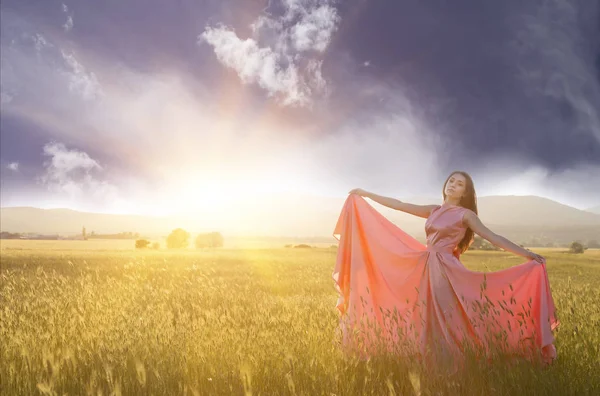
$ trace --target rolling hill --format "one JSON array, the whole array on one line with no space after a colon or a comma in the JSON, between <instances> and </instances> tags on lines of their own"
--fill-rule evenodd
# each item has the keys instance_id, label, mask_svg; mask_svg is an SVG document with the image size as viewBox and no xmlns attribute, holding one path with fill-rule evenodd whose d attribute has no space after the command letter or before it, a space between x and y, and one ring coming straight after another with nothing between
<instances>
[{"instance_id":1,"label":"rolling hill","mask_svg":"<svg viewBox=\"0 0 600 396\"><path fill-rule=\"evenodd\" d=\"M30 207L6 207L0 209L1 231L72 235L80 233L83 226L90 232L102 233L135 232L145 235L167 235L173 228L182 227L194 232L217 230L226 235L305 237L330 236L333 230L346 196L340 197L291 196L273 196L273 202L266 201L261 206L239 209L240 221L232 223L227 227L220 227L184 216L176 217L162 217L108 214L81 212L68 209L42 209ZM518 243L537 241L544 244L552 242L564 244L577 240L585 241L600 240L600 215L568 206L549 199L533 196L487 196L478 199L480 219L492 230ZM375 208L408 233L423 241L425 219L419 218L387 208L368 200ZM408 202L439 204L441 199L414 198Z\"/></svg>"},{"instance_id":2,"label":"rolling hill","mask_svg":"<svg viewBox=\"0 0 600 396\"><path fill-rule=\"evenodd\" d=\"M587 212L595 213L596 214L600 214L600 205L590 208L586 209Z\"/></svg>"},{"instance_id":3,"label":"rolling hill","mask_svg":"<svg viewBox=\"0 0 600 396\"><path fill-rule=\"evenodd\" d=\"M171 225L168 218L132 215L124 215L82 212L69 209L43 209L31 207L6 207L0 209L0 226L2 231L26 233L73 235L81 233L82 227L86 227L88 233L92 231L99 233L116 233L126 231L144 230L149 233L166 233Z\"/></svg>"}]
</instances>

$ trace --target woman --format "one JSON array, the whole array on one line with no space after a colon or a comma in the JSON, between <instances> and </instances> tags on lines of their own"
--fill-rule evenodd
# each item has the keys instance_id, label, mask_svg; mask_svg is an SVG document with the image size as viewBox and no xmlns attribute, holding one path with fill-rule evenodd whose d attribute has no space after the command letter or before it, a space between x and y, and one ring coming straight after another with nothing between
<instances>
[{"instance_id":1,"label":"woman","mask_svg":"<svg viewBox=\"0 0 600 396\"><path fill-rule=\"evenodd\" d=\"M363 358L382 352L419 356L429 362L456 364L469 354L479 357L518 356L550 362L557 356L552 331L558 324L543 257L519 246L489 230L478 218L475 189L471 178L466 172L454 172L447 178L442 191L444 201L442 205L414 205L358 189L351 190L333 234L340 240L336 266L333 275L340 296L337 306L341 313L342 344L349 351L356 352ZM529 259L523 264L499 271L486 273L467 270L459 260L460 254L466 251L473 240L474 232L498 247ZM427 245L423 245L386 219L361 197L366 197L385 206L427 219L425 226Z\"/></svg>"}]
</instances>

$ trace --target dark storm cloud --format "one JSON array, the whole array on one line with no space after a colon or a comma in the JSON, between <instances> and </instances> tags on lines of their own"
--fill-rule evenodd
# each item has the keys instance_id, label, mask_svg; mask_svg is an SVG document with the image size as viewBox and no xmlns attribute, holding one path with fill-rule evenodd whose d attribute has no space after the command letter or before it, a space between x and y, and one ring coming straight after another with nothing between
<instances>
[{"instance_id":1,"label":"dark storm cloud","mask_svg":"<svg viewBox=\"0 0 600 396\"><path fill-rule=\"evenodd\" d=\"M370 61L363 71L395 83L414 105L432 109L428 115L457 143L454 148L473 158L473 164L493 154L520 154L551 170L565 169L580 162L600 163L600 87L598 61L600 54L600 7L597 1L588 0L579 2L554 1L538 2L504 1L489 2L445 1L369 2L355 18L346 20L341 29L342 33L330 50L330 56L348 50L356 60ZM363 1L344 4L347 13Z\"/></svg>"}]
</instances>

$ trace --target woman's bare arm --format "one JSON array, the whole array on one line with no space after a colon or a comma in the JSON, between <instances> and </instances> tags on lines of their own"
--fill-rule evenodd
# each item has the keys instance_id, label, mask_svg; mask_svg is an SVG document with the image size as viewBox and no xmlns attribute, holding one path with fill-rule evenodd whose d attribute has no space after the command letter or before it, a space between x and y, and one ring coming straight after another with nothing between
<instances>
[{"instance_id":1,"label":"woman's bare arm","mask_svg":"<svg viewBox=\"0 0 600 396\"><path fill-rule=\"evenodd\" d=\"M407 213L414 215L419 217L428 218L432 210L438 206L436 205L419 205L407 203L401 201L397 199L383 196L363 190L359 189L355 189L349 193L355 193L368 198L384 206Z\"/></svg>"},{"instance_id":2,"label":"woman's bare arm","mask_svg":"<svg viewBox=\"0 0 600 396\"><path fill-rule=\"evenodd\" d=\"M470 211L466 211L463 218L463 223L470 228L474 232L494 245L505 250L517 255L538 261L540 263L544 261L544 258L530 251L519 246L507 239L493 232L485 226L474 212Z\"/></svg>"}]
</instances>

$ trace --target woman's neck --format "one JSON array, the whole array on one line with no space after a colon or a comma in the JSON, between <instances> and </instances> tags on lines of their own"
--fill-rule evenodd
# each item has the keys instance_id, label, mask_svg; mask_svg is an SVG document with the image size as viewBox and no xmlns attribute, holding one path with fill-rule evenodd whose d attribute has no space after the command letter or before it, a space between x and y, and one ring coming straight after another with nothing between
<instances>
[{"instance_id":1,"label":"woman's neck","mask_svg":"<svg viewBox=\"0 0 600 396\"><path fill-rule=\"evenodd\" d=\"M445 205L450 206L460 206L459 203L459 201L449 200L451 199L446 199L444 202Z\"/></svg>"}]
</instances>

